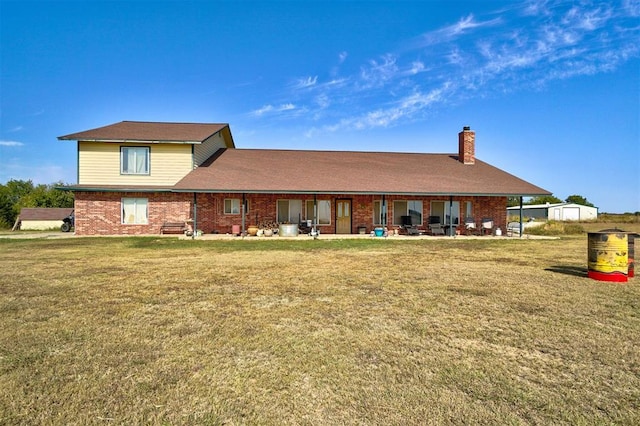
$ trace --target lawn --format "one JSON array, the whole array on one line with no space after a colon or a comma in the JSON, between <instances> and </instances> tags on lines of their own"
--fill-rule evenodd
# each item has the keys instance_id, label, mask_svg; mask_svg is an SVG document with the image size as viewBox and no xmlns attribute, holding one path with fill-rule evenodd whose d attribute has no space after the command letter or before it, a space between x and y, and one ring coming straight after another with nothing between
<instances>
[{"instance_id":1,"label":"lawn","mask_svg":"<svg viewBox=\"0 0 640 426\"><path fill-rule=\"evenodd\" d=\"M377 425L434 424L640 424L640 282L637 277L622 285L586 279L587 237L582 235L552 240L484 239L352 240L187 241L152 237L0 240L0 424L267 424Z\"/></svg>"}]
</instances>

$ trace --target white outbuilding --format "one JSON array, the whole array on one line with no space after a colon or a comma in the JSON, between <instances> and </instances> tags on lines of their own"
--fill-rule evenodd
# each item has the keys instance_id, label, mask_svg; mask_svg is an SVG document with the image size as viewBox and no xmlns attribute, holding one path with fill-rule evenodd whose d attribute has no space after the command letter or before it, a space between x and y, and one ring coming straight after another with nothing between
<instances>
[{"instance_id":1,"label":"white outbuilding","mask_svg":"<svg viewBox=\"0 0 640 426\"><path fill-rule=\"evenodd\" d=\"M522 205L522 217L529 218L562 221L572 221L598 219L598 208L573 203L546 203L548 204L528 205ZM520 206L507 207L507 216L520 216Z\"/></svg>"},{"instance_id":2,"label":"white outbuilding","mask_svg":"<svg viewBox=\"0 0 640 426\"><path fill-rule=\"evenodd\" d=\"M63 219L68 216L73 212L73 208L22 208L15 225L14 224L14 229L29 230L40 230L59 229L63 223Z\"/></svg>"}]
</instances>

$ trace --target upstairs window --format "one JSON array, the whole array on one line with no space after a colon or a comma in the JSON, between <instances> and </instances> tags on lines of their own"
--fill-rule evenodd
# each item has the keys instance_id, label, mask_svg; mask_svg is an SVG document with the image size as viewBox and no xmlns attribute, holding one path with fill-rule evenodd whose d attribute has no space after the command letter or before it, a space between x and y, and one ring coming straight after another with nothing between
<instances>
[{"instance_id":1,"label":"upstairs window","mask_svg":"<svg viewBox=\"0 0 640 426\"><path fill-rule=\"evenodd\" d=\"M145 175L149 175L149 147L121 147L121 174Z\"/></svg>"}]
</instances>

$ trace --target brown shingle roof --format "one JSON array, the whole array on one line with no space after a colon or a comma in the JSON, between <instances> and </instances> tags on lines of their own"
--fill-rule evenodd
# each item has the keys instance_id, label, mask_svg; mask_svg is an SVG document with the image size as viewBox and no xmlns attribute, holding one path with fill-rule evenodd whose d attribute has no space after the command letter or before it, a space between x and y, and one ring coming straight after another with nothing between
<instances>
[{"instance_id":1,"label":"brown shingle roof","mask_svg":"<svg viewBox=\"0 0 640 426\"><path fill-rule=\"evenodd\" d=\"M28 220L61 220L69 215L73 210L73 208L22 208L20 212L19 217L21 221Z\"/></svg>"},{"instance_id":2,"label":"brown shingle roof","mask_svg":"<svg viewBox=\"0 0 640 426\"><path fill-rule=\"evenodd\" d=\"M180 123L123 121L122 122L80 132L58 137L59 140L109 141L162 142L200 143L216 133L228 127L228 124L214 123Z\"/></svg>"},{"instance_id":3,"label":"brown shingle roof","mask_svg":"<svg viewBox=\"0 0 640 426\"><path fill-rule=\"evenodd\" d=\"M431 154L409 153L312 151L243 149L227 149L219 151L204 164L193 171L175 185L174 189L180 191L229 192L322 193L354 193L439 195L550 195L547 191L479 160L473 165L466 165L459 162L456 154Z\"/></svg>"}]
</instances>

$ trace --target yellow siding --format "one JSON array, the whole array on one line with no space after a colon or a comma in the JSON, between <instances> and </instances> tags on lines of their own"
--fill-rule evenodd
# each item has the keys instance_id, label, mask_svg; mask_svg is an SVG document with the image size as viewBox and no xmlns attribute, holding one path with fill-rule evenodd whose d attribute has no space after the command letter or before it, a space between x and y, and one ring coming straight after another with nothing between
<instances>
[{"instance_id":1,"label":"yellow siding","mask_svg":"<svg viewBox=\"0 0 640 426\"><path fill-rule=\"evenodd\" d=\"M199 145L195 145L194 153L195 163L196 167L200 165L205 161L219 149L226 147L225 141L219 132L206 139L203 143Z\"/></svg>"},{"instance_id":2,"label":"yellow siding","mask_svg":"<svg viewBox=\"0 0 640 426\"><path fill-rule=\"evenodd\" d=\"M191 171L193 167L191 145L185 144L129 144L107 143L79 142L78 146L79 152L79 184L128 185L173 185ZM120 146L150 146L150 175L120 175Z\"/></svg>"},{"instance_id":3,"label":"yellow siding","mask_svg":"<svg viewBox=\"0 0 640 426\"><path fill-rule=\"evenodd\" d=\"M41 230L58 229L62 226L63 222L62 220L30 220L26 221L21 221L20 230Z\"/></svg>"}]
</instances>

